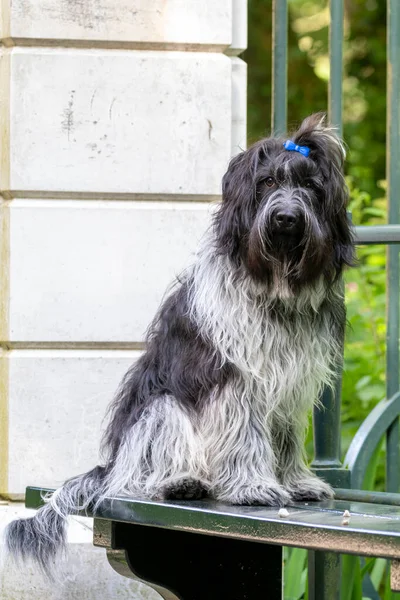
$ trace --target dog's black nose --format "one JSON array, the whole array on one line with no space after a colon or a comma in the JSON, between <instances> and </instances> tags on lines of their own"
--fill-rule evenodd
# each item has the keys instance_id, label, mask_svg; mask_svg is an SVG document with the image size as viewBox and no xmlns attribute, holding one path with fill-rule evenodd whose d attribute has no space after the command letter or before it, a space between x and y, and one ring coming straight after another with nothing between
<instances>
[{"instance_id":1,"label":"dog's black nose","mask_svg":"<svg viewBox=\"0 0 400 600\"><path fill-rule=\"evenodd\" d=\"M289 210L281 210L274 215L274 223L276 228L281 231L294 230L298 224L299 220L297 215L293 212Z\"/></svg>"}]
</instances>

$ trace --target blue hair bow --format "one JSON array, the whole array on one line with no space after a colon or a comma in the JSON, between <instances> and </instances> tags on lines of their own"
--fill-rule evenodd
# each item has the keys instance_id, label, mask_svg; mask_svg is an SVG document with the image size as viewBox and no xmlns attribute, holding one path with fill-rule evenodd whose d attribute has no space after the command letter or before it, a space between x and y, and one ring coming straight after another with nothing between
<instances>
[{"instance_id":1,"label":"blue hair bow","mask_svg":"<svg viewBox=\"0 0 400 600\"><path fill-rule=\"evenodd\" d=\"M283 145L286 150L292 151L296 151L300 153L306 157L308 157L308 156L310 152L310 148L305 146L301 146L297 145L293 142L291 140L287 140Z\"/></svg>"}]
</instances>

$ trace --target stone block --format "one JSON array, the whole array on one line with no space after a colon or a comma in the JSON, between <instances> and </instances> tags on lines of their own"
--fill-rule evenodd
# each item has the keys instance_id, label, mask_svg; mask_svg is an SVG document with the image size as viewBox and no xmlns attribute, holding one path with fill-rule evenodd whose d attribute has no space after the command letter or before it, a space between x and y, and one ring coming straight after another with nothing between
<instances>
[{"instance_id":1,"label":"stone block","mask_svg":"<svg viewBox=\"0 0 400 600\"><path fill-rule=\"evenodd\" d=\"M7 197L27 197L57 194L66 196L70 193L83 197L109 197L120 193L138 197L179 195L183 198L197 196L214 198L220 194L221 180L231 153L231 65L229 57L214 53L25 48L15 48L5 52L2 61L0 81L6 82L9 74L11 102L8 120L3 115L4 143L0 182L1 189ZM4 100L0 111L7 111L8 87L3 87Z\"/></svg>"},{"instance_id":2,"label":"stone block","mask_svg":"<svg viewBox=\"0 0 400 600\"><path fill-rule=\"evenodd\" d=\"M9 321L1 328L8 337L1 342L17 342L22 346L27 342L76 343L135 343L143 341L145 331L155 314L168 286L192 262L199 240L209 224L211 208L207 203L133 202L24 200L12 200L10 211L10 250L9 263L10 283L8 308L3 317Z\"/></svg>"},{"instance_id":3,"label":"stone block","mask_svg":"<svg viewBox=\"0 0 400 600\"><path fill-rule=\"evenodd\" d=\"M232 150L231 152L233 156L246 148L247 136L247 122L246 118L247 110L247 64L242 60L236 57L232 57L232 138Z\"/></svg>"},{"instance_id":4,"label":"stone block","mask_svg":"<svg viewBox=\"0 0 400 600\"><path fill-rule=\"evenodd\" d=\"M141 0L63 0L2 0L1 5L3 14L2 37L10 44L12 39L16 41L42 40L75 41L121 43L130 44L163 45L168 47L173 44L191 46L200 44L223 49L230 44L232 32L232 0L204 0L200 2L196 0Z\"/></svg>"},{"instance_id":5,"label":"stone block","mask_svg":"<svg viewBox=\"0 0 400 600\"><path fill-rule=\"evenodd\" d=\"M99 464L99 449L101 432L107 407L111 401L124 374L139 356L138 352L127 351L85 350L14 350L2 358L3 365L2 372L8 371L8 465L1 464L1 468L7 467L6 488L0 491L15 497L23 495L27 485L57 487L68 478L87 471Z\"/></svg>"}]
</instances>

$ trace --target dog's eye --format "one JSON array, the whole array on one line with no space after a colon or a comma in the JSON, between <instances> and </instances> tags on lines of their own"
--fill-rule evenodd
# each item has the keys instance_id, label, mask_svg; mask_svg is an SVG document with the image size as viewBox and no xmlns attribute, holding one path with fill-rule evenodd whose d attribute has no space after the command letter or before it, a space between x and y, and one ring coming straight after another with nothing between
<instances>
[{"instance_id":1,"label":"dog's eye","mask_svg":"<svg viewBox=\"0 0 400 600\"><path fill-rule=\"evenodd\" d=\"M265 182L268 187L271 187L275 185L275 181L274 178L270 177L269 177L265 179Z\"/></svg>"},{"instance_id":2,"label":"dog's eye","mask_svg":"<svg viewBox=\"0 0 400 600\"><path fill-rule=\"evenodd\" d=\"M306 181L308 182L305 182L304 187L307 188L311 188L313 187L311 182L310 181Z\"/></svg>"}]
</instances>

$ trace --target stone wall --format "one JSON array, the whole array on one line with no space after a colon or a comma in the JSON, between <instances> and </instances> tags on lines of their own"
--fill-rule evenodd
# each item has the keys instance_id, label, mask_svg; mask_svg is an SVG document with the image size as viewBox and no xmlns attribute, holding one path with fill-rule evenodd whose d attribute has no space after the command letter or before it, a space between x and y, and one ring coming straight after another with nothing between
<instances>
[{"instance_id":1,"label":"stone wall","mask_svg":"<svg viewBox=\"0 0 400 600\"><path fill-rule=\"evenodd\" d=\"M246 66L238 56L246 45L246 0L17 0L1 0L0 33L3 43L0 62L0 188L2 196L0 211L0 495L21 501L26 485L58 485L65 479L96 465L103 416L121 377L142 349L144 333L169 283L188 263L209 221L210 203L220 198L220 182L231 155L246 145ZM2 598L24 597L14 578L5 574ZM58 598L91 597L81 586L71 586ZM82 538L88 559L97 564L102 551L90 548L90 535ZM3 525L19 509L15 504L0 506ZM27 590L35 584L17 580ZM122 585L116 575L110 587ZM105 567L98 575L108 580Z\"/></svg>"}]
</instances>

